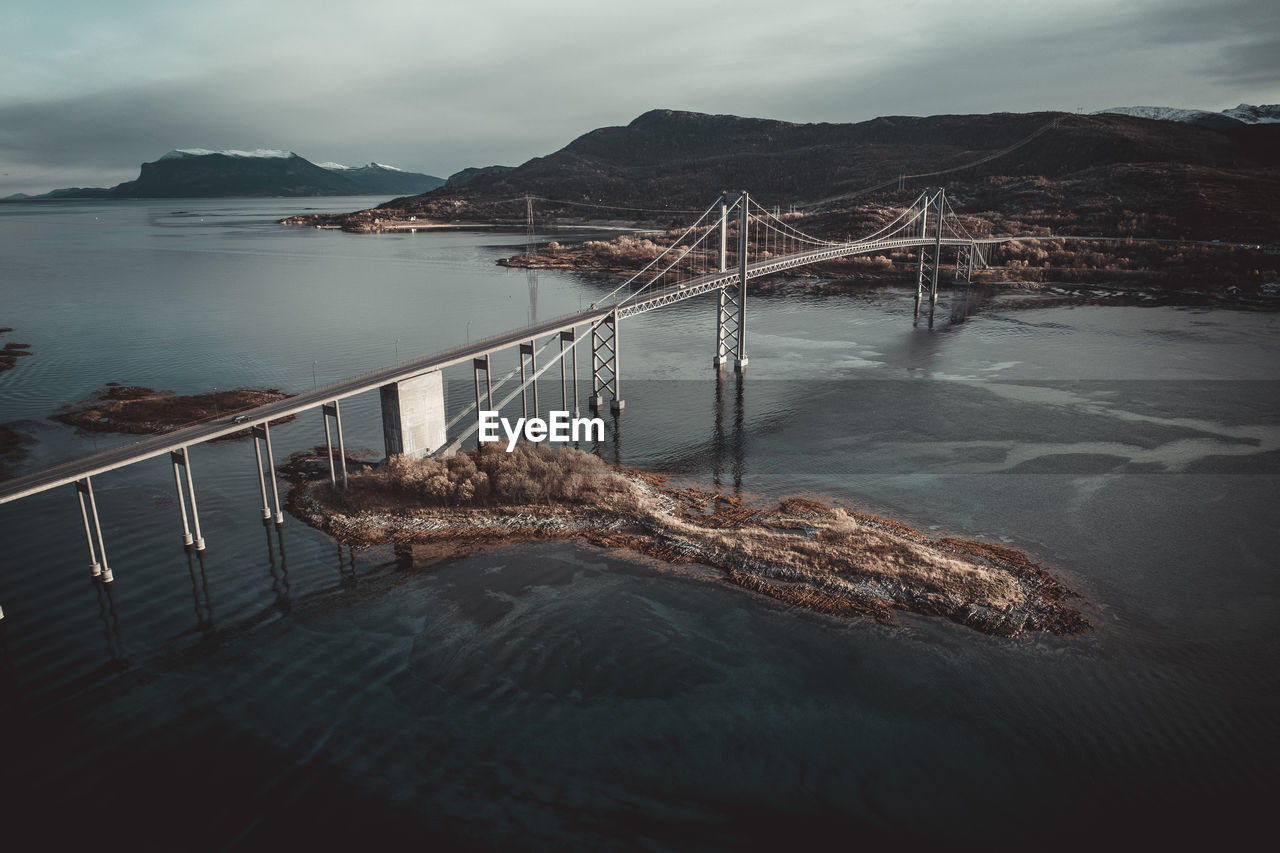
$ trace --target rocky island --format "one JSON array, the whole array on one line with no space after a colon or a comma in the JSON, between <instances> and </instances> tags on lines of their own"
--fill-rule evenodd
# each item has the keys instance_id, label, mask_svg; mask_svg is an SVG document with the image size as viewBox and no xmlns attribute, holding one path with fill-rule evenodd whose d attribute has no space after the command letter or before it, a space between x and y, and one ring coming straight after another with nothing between
<instances>
[{"instance_id":1,"label":"rocky island","mask_svg":"<svg viewBox=\"0 0 1280 853\"><path fill-rule=\"evenodd\" d=\"M194 422L260 406L292 396L275 389L236 389L191 395L179 395L142 386L127 386L111 383L82 406L54 415L55 420L89 431L147 434L169 432ZM290 416L272 422L272 426L294 419ZM247 429L227 437L249 435Z\"/></svg>"},{"instance_id":2,"label":"rocky island","mask_svg":"<svg viewBox=\"0 0 1280 853\"><path fill-rule=\"evenodd\" d=\"M324 468L304 456L291 460L290 512L347 545L362 546L389 542L433 546L450 558L497 544L543 539L579 539L603 547L624 548L674 563L700 562L720 570L727 582L801 607L844 617L867 616L891 625L897 610L942 617L987 634L1013 636L1032 630L1074 635L1090 628L1083 614L1064 603L1075 595L1021 552L1001 546L950 537L932 539L904 524L799 498L787 499L771 509L747 506L738 498L696 488L670 488L662 477L612 468L595 456L573 449L521 444L510 454L489 444L439 461L394 457L384 465L353 474L347 491L330 485Z\"/></svg>"}]
</instances>

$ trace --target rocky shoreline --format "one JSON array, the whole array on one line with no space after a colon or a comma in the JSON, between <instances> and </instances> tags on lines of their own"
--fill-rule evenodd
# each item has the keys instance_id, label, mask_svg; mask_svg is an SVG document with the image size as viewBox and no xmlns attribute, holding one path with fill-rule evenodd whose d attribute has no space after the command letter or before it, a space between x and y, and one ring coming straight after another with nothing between
<instances>
[{"instance_id":1,"label":"rocky shoreline","mask_svg":"<svg viewBox=\"0 0 1280 853\"><path fill-rule=\"evenodd\" d=\"M31 345L19 343L9 342L0 347L0 371L9 370L16 366L18 358L31 355ZM13 331L10 327L0 327L0 336Z\"/></svg>"},{"instance_id":2,"label":"rocky shoreline","mask_svg":"<svg viewBox=\"0 0 1280 853\"><path fill-rule=\"evenodd\" d=\"M870 617L892 626L897 611L942 617L985 634L1009 637L1032 631L1075 635L1091 628L1085 616L1064 602L1076 595L1021 552L1001 546L951 537L934 539L898 522L793 497L770 510L747 506L737 498L695 488L669 489L660 477L632 471L610 473L624 483L625 499L591 503L523 502L507 505L429 506L398 489L372 488L378 472L357 472L352 478L352 490L345 493L328 485L326 466L312 454L301 454L287 466L293 486L287 503L292 514L347 545L365 546L383 543L430 546L450 559L500 544L549 539L579 539L601 547L627 549L672 563L700 563L719 569L727 582L811 610L844 617Z\"/></svg>"}]
</instances>

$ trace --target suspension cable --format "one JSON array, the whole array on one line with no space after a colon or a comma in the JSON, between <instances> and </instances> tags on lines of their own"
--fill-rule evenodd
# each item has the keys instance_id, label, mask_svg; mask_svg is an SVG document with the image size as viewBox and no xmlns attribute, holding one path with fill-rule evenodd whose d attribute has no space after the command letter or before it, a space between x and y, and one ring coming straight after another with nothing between
<instances>
[{"instance_id":1,"label":"suspension cable","mask_svg":"<svg viewBox=\"0 0 1280 853\"><path fill-rule=\"evenodd\" d=\"M664 250L641 269L619 285L600 301L607 301L624 289L630 286L640 277L651 269L686 238L689 234L693 233L708 215L720 205L721 199L717 198L699 217L694 223L685 230L677 240L668 245ZM680 259L678 259L653 277L642 287L616 304L621 305L647 288ZM699 242L712 232L709 228L696 242Z\"/></svg>"}]
</instances>

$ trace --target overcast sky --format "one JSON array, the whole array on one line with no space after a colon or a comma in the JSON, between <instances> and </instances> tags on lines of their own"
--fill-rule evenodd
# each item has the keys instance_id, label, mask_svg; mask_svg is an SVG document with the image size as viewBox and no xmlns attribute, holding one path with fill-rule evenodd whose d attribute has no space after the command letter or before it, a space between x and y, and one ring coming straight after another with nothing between
<instances>
[{"instance_id":1,"label":"overcast sky","mask_svg":"<svg viewBox=\"0 0 1280 853\"><path fill-rule=\"evenodd\" d=\"M0 196L73 185L107 186L136 177L139 164L175 148L282 148L317 162L331 160L357 166L372 160L443 176L470 165L513 164L553 151L595 127L624 124L648 109L669 108L810 122L851 122L882 115L1097 109L1121 105L1157 105L1211 109L1280 101L1280 28L1274 0L1075 0L1060 3L914 0L880 1L657 0L621 5L596 0L361 2L207 0L199 3L65 0L57 4L6 3L0 37Z\"/></svg>"}]
</instances>

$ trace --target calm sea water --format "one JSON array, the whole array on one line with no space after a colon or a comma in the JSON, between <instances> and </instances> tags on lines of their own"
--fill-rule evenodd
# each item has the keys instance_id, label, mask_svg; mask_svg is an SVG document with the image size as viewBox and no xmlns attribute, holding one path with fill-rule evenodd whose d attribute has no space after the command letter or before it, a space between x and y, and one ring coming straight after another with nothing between
<instances>
[{"instance_id":1,"label":"calm sea water","mask_svg":"<svg viewBox=\"0 0 1280 853\"><path fill-rule=\"evenodd\" d=\"M625 322L622 331L624 418L598 450L604 457L767 501L799 493L892 516L926 529L1022 547L1074 587L1095 630L1084 637L989 638L939 620L905 616L897 629L804 613L724 585L711 570L668 566L570 542L506 547L426 569L388 547L353 552L289 518L280 538L260 526L252 446L239 441L192 449L206 559L185 555L170 472L158 459L95 480L115 584L108 595L92 583L71 487L0 507L0 701L4 726L0 832L38 831L46 844L131 842L168 849L248 849L426 840L452 848L733 849L836 840L981 842L999 848L1161 837L1226 839L1262 824L1280 753L1276 531L1280 529L1280 315L1181 306L1094 306L1004 292L943 293L933 328L912 325L909 293L889 287L818 297L798 286L749 300L749 376L713 381L710 366L714 305L698 299ZM519 249L525 237L490 232L365 236L274 226L273 219L308 207L348 211L375 199L184 201L0 206L0 325L35 352L0 377L0 418L35 439L19 471L74 457L128 437L82 435L47 418L112 381L190 393L249 385L297 391L586 306L613 286L597 276L502 269L494 261ZM343 405L348 448L381 450L376 394ZM323 440L316 412L274 431L278 457ZM449 404L465 404L471 379L455 375ZM541 401L559 403L559 384L546 382Z\"/></svg>"}]
</instances>

